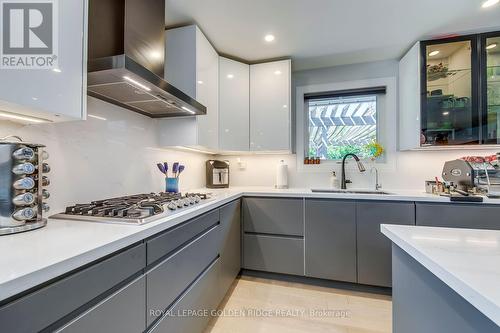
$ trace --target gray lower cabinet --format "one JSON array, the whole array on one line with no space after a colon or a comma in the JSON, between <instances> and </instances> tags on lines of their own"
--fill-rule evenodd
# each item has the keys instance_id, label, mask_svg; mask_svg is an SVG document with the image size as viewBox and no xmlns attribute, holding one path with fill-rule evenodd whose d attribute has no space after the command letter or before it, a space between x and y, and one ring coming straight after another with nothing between
<instances>
[{"instance_id":1,"label":"gray lower cabinet","mask_svg":"<svg viewBox=\"0 0 500 333\"><path fill-rule=\"evenodd\" d=\"M359 200L356 204L357 251L357 283L385 287L392 287L392 276L391 241L380 232L380 224L415 225L415 204L411 202L360 201Z\"/></svg>"},{"instance_id":2,"label":"gray lower cabinet","mask_svg":"<svg viewBox=\"0 0 500 333\"><path fill-rule=\"evenodd\" d=\"M303 209L303 199L287 198L257 198L252 197L243 199L243 212L244 232L281 235L304 236Z\"/></svg>"},{"instance_id":3,"label":"gray lower cabinet","mask_svg":"<svg viewBox=\"0 0 500 333\"><path fill-rule=\"evenodd\" d=\"M356 282L356 201L336 200L307 199L305 205L305 275L311 277L341 281L352 282Z\"/></svg>"},{"instance_id":4,"label":"gray lower cabinet","mask_svg":"<svg viewBox=\"0 0 500 333\"><path fill-rule=\"evenodd\" d=\"M142 332L146 329L145 316L145 311L146 301L144 296L146 286L145 277L142 276L118 291L68 324L55 332L72 333L105 332L108 333L138 333ZM48 304L45 306L52 306Z\"/></svg>"},{"instance_id":5,"label":"gray lower cabinet","mask_svg":"<svg viewBox=\"0 0 500 333\"><path fill-rule=\"evenodd\" d=\"M221 238L220 245L220 251L221 265L219 281L220 299L223 298L231 286L241 269L241 201L237 200L226 205L220 208L220 234Z\"/></svg>"},{"instance_id":6,"label":"gray lower cabinet","mask_svg":"<svg viewBox=\"0 0 500 333\"><path fill-rule=\"evenodd\" d=\"M183 292L204 270L213 260L219 256L219 252L220 226L217 225L191 242L160 263L147 273L147 322L148 326L158 318L162 311L166 310ZM212 288L217 290L217 283Z\"/></svg>"},{"instance_id":7,"label":"gray lower cabinet","mask_svg":"<svg viewBox=\"0 0 500 333\"><path fill-rule=\"evenodd\" d=\"M295 275L304 275L304 270L303 262L304 258L304 240L301 238L293 238L282 236L261 235L253 234L244 234L243 239L244 248L243 251L243 267L247 269Z\"/></svg>"},{"instance_id":8,"label":"gray lower cabinet","mask_svg":"<svg viewBox=\"0 0 500 333\"><path fill-rule=\"evenodd\" d=\"M178 248L178 247L191 240L195 237L219 222L219 210L216 209L183 223L182 224L153 237L147 240L147 264L149 265L167 255Z\"/></svg>"},{"instance_id":9,"label":"gray lower cabinet","mask_svg":"<svg viewBox=\"0 0 500 333\"><path fill-rule=\"evenodd\" d=\"M0 331L12 333L23 332L61 332L68 333L99 332L136 333L148 331L177 333L182 332L197 333L202 332L208 321L241 269L241 201L237 200L232 202L144 240L137 245L130 247L0 307Z\"/></svg>"},{"instance_id":10,"label":"gray lower cabinet","mask_svg":"<svg viewBox=\"0 0 500 333\"><path fill-rule=\"evenodd\" d=\"M146 263L146 249L143 243L119 253L64 278L16 300L0 308L0 331L12 333L21 332L38 332L55 323L92 300L116 286L144 268Z\"/></svg>"},{"instance_id":11,"label":"gray lower cabinet","mask_svg":"<svg viewBox=\"0 0 500 333\"><path fill-rule=\"evenodd\" d=\"M500 230L500 205L471 204L453 203L416 203L416 224L422 226L449 227L480 229L487 229Z\"/></svg>"},{"instance_id":12,"label":"gray lower cabinet","mask_svg":"<svg viewBox=\"0 0 500 333\"><path fill-rule=\"evenodd\" d=\"M205 328L208 322L211 318L218 305L219 301L219 294L217 288L213 287L217 285L220 269L220 258L212 263L190 287L179 299L152 328L149 333L201 333Z\"/></svg>"}]
</instances>

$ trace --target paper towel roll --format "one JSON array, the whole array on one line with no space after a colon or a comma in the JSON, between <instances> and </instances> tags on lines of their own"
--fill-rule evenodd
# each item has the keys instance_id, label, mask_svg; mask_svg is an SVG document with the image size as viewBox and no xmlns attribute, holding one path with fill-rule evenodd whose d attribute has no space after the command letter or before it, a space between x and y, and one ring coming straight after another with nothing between
<instances>
[{"instance_id":1,"label":"paper towel roll","mask_svg":"<svg viewBox=\"0 0 500 333\"><path fill-rule=\"evenodd\" d=\"M278 165L277 164L276 175L276 188L281 189L289 188L288 187L288 167L282 159Z\"/></svg>"}]
</instances>

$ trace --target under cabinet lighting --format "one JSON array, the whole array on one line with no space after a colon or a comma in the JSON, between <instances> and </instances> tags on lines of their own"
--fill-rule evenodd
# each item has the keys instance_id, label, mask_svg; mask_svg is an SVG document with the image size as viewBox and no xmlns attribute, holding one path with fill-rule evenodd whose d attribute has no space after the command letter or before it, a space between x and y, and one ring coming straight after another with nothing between
<instances>
[{"instance_id":1,"label":"under cabinet lighting","mask_svg":"<svg viewBox=\"0 0 500 333\"><path fill-rule=\"evenodd\" d=\"M203 150L195 148L183 146L174 146L173 148L180 150L187 151L195 152L199 153L215 155L215 152Z\"/></svg>"},{"instance_id":2,"label":"under cabinet lighting","mask_svg":"<svg viewBox=\"0 0 500 333\"><path fill-rule=\"evenodd\" d=\"M430 52L428 55L432 57L433 56L435 56L439 54L441 52L439 50L435 50L435 51Z\"/></svg>"},{"instance_id":3,"label":"under cabinet lighting","mask_svg":"<svg viewBox=\"0 0 500 333\"><path fill-rule=\"evenodd\" d=\"M148 87L140 83L135 80L134 80L127 76L123 76L124 79L141 88L147 91L151 91L152 90Z\"/></svg>"},{"instance_id":4,"label":"under cabinet lighting","mask_svg":"<svg viewBox=\"0 0 500 333\"><path fill-rule=\"evenodd\" d=\"M192 114L196 114L195 113L194 111L189 109L189 108L182 106L182 109Z\"/></svg>"},{"instance_id":5,"label":"under cabinet lighting","mask_svg":"<svg viewBox=\"0 0 500 333\"><path fill-rule=\"evenodd\" d=\"M275 36L271 34L267 34L264 38L265 41L268 42L273 42L275 40Z\"/></svg>"},{"instance_id":6,"label":"under cabinet lighting","mask_svg":"<svg viewBox=\"0 0 500 333\"><path fill-rule=\"evenodd\" d=\"M35 123L45 123L49 121L42 119L28 116L18 115L12 113L0 111L0 117L10 119L25 121Z\"/></svg>"},{"instance_id":7,"label":"under cabinet lighting","mask_svg":"<svg viewBox=\"0 0 500 333\"><path fill-rule=\"evenodd\" d=\"M488 0L484 2L483 1L482 8L488 8L493 6L499 3L500 1L500 0Z\"/></svg>"},{"instance_id":8,"label":"under cabinet lighting","mask_svg":"<svg viewBox=\"0 0 500 333\"><path fill-rule=\"evenodd\" d=\"M485 48L488 50L489 50L493 49L497 47L497 45L498 44L494 43L489 45Z\"/></svg>"}]
</instances>

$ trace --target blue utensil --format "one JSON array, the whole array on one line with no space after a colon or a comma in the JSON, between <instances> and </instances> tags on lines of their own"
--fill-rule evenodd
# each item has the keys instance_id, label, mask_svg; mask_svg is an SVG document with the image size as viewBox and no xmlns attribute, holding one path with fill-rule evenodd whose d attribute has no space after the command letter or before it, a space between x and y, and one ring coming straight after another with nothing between
<instances>
[{"instance_id":1,"label":"blue utensil","mask_svg":"<svg viewBox=\"0 0 500 333\"><path fill-rule=\"evenodd\" d=\"M157 166L160 171L164 174L166 175L166 171L163 164L159 163L157 163Z\"/></svg>"},{"instance_id":2,"label":"blue utensil","mask_svg":"<svg viewBox=\"0 0 500 333\"><path fill-rule=\"evenodd\" d=\"M177 179L183 171L184 171L185 167L184 165L180 165L178 169L178 172Z\"/></svg>"},{"instance_id":3,"label":"blue utensil","mask_svg":"<svg viewBox=\"0 0 500 333\"><path fill-rule=\"evenodd\" d=\"M165 171L165 175L168 175L168 163L166 162L163 163Z\"/></svg>"},{"instance_id":4,"label":"blue utensil","mask_svg":"<svg viewBox=\"0 0 500 333\"><path fill-rule=\"evenodd\" d=\"M179 166L179 162L175 162L173 165L172 170L174 177L177 177L178 168Z\"/></svg>"}]
</instances>

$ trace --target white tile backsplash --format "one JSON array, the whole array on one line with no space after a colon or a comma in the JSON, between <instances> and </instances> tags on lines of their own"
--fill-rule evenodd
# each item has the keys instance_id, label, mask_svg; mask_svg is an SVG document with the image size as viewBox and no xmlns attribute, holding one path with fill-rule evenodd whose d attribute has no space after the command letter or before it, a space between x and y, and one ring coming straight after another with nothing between
<instances>
[{"instance_id":1,"label":"white tile backsplash","mask_svg":"<svg viewBox=\"0 0 500 333\"><path fill-rule=\"evenodd\" d=\"M289 186L293 188L330 188L330 180L331 170L335 170L340 181L340 164L334 164L326 168L322 165L318 166L311 166L306 170L298 170L295 155L244 155L240 156L218 156L219 159L230 160L230 182L232 186L274 186L276 175L276 165L283 159L288 166L289 178ZM424 151L392 152L388 162L375 165L379 170L379 181L385 190L413 190L424 191L424 180L433 180L435 176L440 177L444 162L450 160L471 155L483 156L495 153L495 151L483 150L447 150L443 151ZM365 162L366 172L360 174L352 161L346 172L347 178L352 180L353 184L347 186L354 188L374 188L375 176L370 170L372 162ZM238 159L245 165L245 169L239 169Z\"/></svg>"},{"instance_id":2,"label":"white tile backsplash","mask_svg":"<svg viewBox=\"0 0 500 333\"><path fill-rule=\"evenodd\" d=\"M13 134L21 136L24 140L45 144L50 155L48 162L52 169L49 175L51 182L49 189L51 197L48 201L51 207L50 215L58 212L68 205L117 196L147 192L154 192L164 190L164 177L157 168L155 163L166 160L171 164L176 160L187 166L180 180L181 190L201 187L205 185L204 161L209 158L203 154L158 148L154 120L93 98L88 97L88 120L54 124L22 125L7 121L0 121L0 137Z\"/></svg>"}]
</instances>

